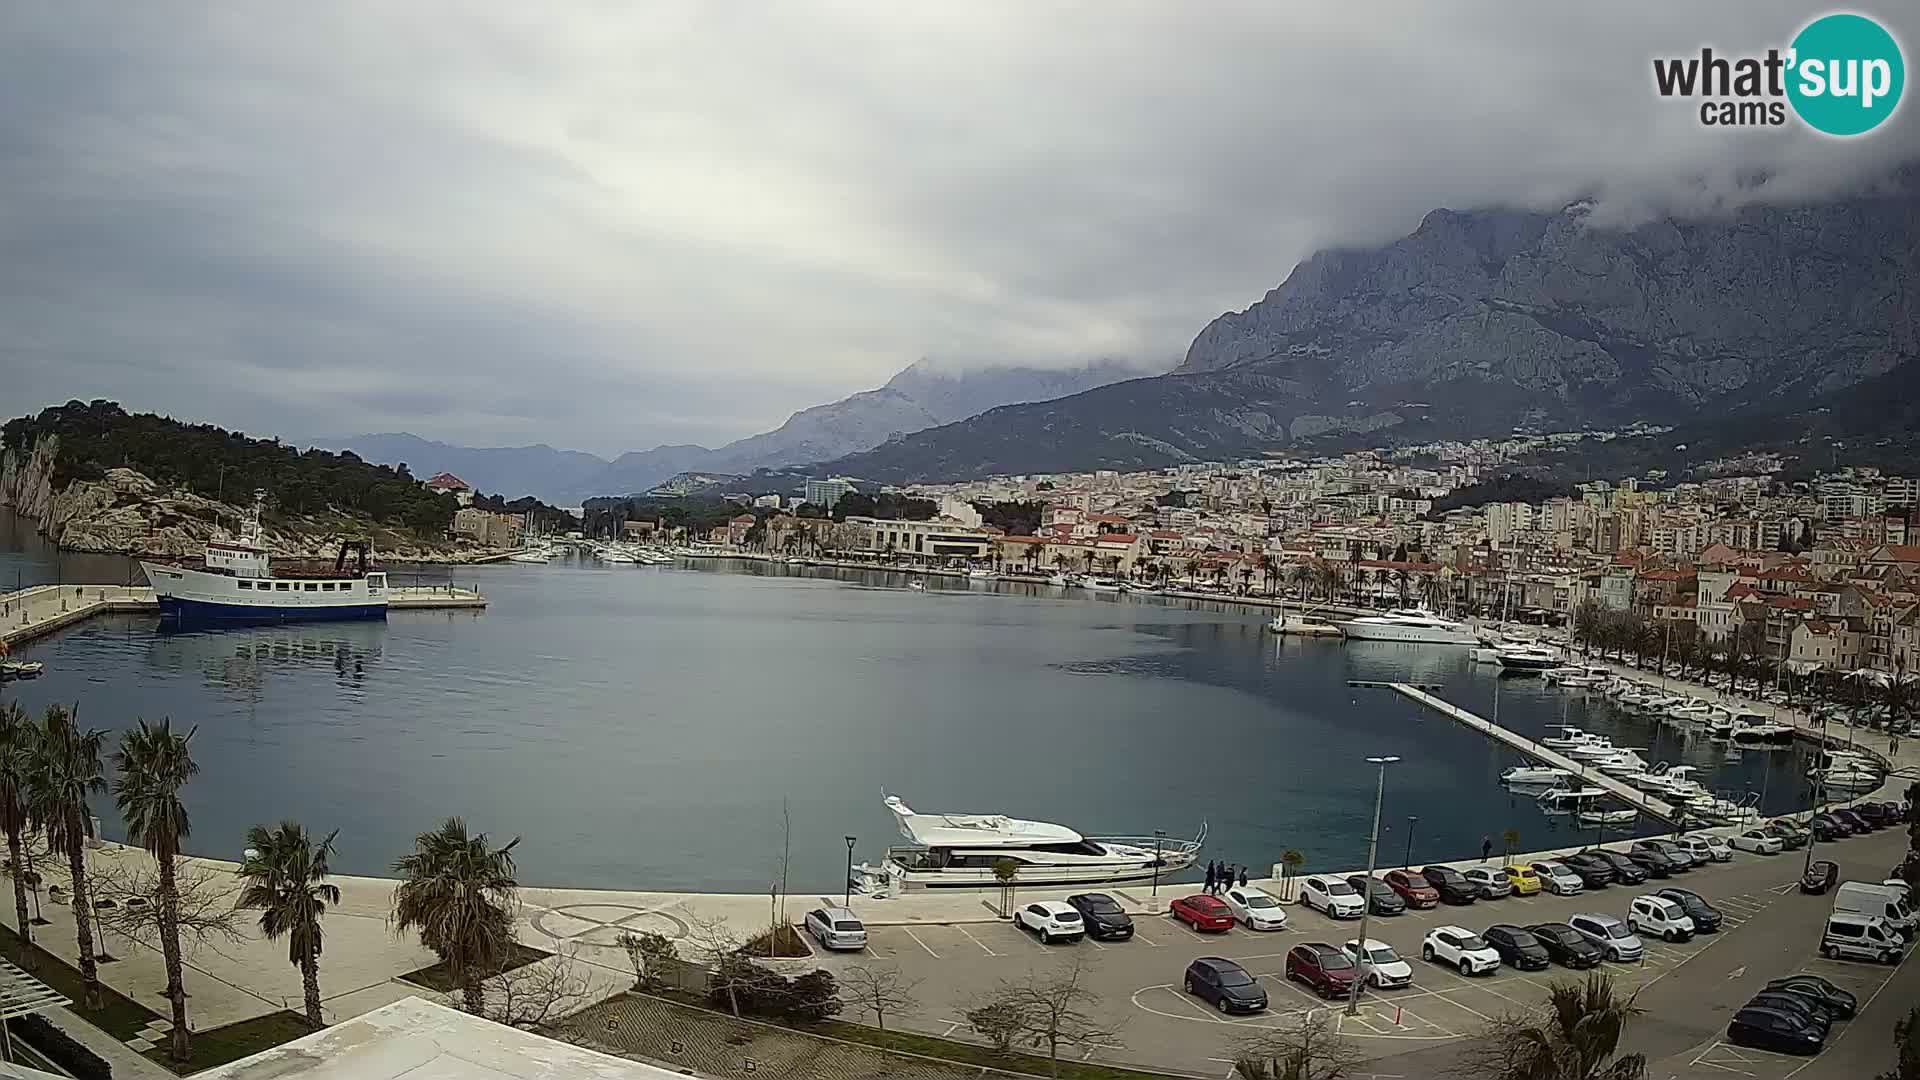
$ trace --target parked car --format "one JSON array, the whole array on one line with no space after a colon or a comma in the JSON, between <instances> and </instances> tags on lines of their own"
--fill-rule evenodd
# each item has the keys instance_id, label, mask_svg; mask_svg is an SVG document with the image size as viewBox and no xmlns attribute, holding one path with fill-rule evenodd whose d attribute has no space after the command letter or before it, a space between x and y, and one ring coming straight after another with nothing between
<instances>
[{"instance_id":1,"label":"parked car","mask_svg":"<svg viewBox=\"0 0 1920 1080\"><path fill-rule=\"evenodd\" d=\"M1345 880L1358 893L1364 896L1369 904L1372 914L1389 916L1403 914L1407 908L1406 901L1385 882L1378 878L1356 873Z\"/></svg>"},{"instance_id":2,"label":"parked car","mask_svg":"<svg viewBox=\"0 0 1920 1080\"><path fill-rule=\"evenodd\" d=\"M1874 828L1881 828L1900 822L1900 816L1897 811L1889 808L1888 804L1877 802L1861 802L1849 808Z\"/></svg>"},{"instance_id":3,"label":"parked car","mask_svg":"<svg viewBox=\"0 0 1920 1080\"><path fill-rule=\"evenodd\" d=\"M1856 835L1876 831L1878 827L1852 808L1840 808L1828 811L1831 815L1849 826Z\"/></svg>"},{"instance_id":4,"label":"parked car","mask_svg":"<svg viewBox=\"0 0 1920 1080\"><path fill-rule=\"evenodd\" d=\"M1607 863L1614 873L1617 882L1627 885L1637 885L1646 882L1650 873L1623 852L1604 849L1594 849L1593 854Z\"/></svg>"},{"instance_id":5,"label":"parked car","mask_svg":"<svg viewBox=\"0 0 1920 1080\"><path fill-rule=\"evenodd\" d=\"M1423 867L1420 874L1436 891L1442 902L1451 905L1466 905L1474 903L1479 897L1479 890L1458 871L1450 867L1436 866Z\"/></svg>"},{"instance_id":6,"label":"parked car","mask_svg":"<svg viewBox=\"0 0 1920 1080\"><path fill-rule=\"evenodd\" d=\"M1617 962L1639 961L1644 955L1644 944L1623 921L1613 916L1601 913L1584 912L1569 916L1567 924L1593 942L1609 960Z\"/></svg>"},{"instance_id":7,"label":"parked car","mask_svg":"<svg viewBox=\"0 0 1920 1080\"><path fill-rule=\"evenodd\" d=\"M1575 872L1588 890L1604 888L1615 882L1615 875L1611 866L1606 860L1588 850L1563 857L1560 861Z\"/></svg>"},{"instance_id":8,"label":"parked car","mask_svg":"<svg viewBox=\"0 0 1920 1080\"><path fill-rule=\"evenodd\" d=\"M1068 896L1065 901L1080 913L1087 935L1096 940L1124 940L1133 937L1134 927L1131 918L1110 895L1102 893L1083 893Z\"/></svg>"},{"instance_id":9,"label":"parked car","mask_svg":"<svg viewBox=\"0 0 1920 1080\"><path fill-rule=\"evenodd\" d=\"M1815 860L1807 866L1800 881L1800 891L1809 894L1823 894L1832 889L1840 877L1837 864L1829 860Z\"/></svg>"},{"instance_id":10,"label":"parked car","mask_svg":"<svg viewBox=\"0 0 1920 1080\"><path fill-rule=\"evenodd\" d=\"M1723 921L1723 914L1699 895L1687 889L1669 887L1656 890L1655 895L1678 903L1694 923L1695 931L1702 933L1717 932Z\"/></svg>"},{"instance_id":11,"label":"parked car","mask_svg":"<svg viewBox=\"0 0 1920 1080\"><path fill-rule=\"evenodd\" d=\"M1804 846L1808 839L1808 832L1786 819L1779 819L1763 827L1761 830L1780 839L1787 850L1795 850Z\"/></svg>"},{"instance_id":12,"label":"parked car","mask_svg":"<svg viewBox=\"0 0 1920 1080\"><path fill-rule=\"evenodd\" d=\"M1835 1018L1828 1007L1805 996L1786 991L1762 990L1754 995L1744 1007L1754 1007L1776 1009L1783 1012L1797 1013L1823 1027L1829 1027Z\"/></svg>"},{"instance_id":13,"label":"parked car","mask_svg":"<svg viewBox=\"0 0 1920 1080\"><path fill-rule=\"evenodd\" d=\"M1692 938L1696 930L1693 921L1679 902L1656 895L1639 896L1632 899L1629 905L1627 920L1629 928L1637 935L1652 935L1671 942L1683 942Z\"/></svg>"},{"instance_id":14,"label":"parked car","mask_svg":"<svg viewBox=\"0 0 1920 1080\"><path fill-rule=\"evenodd\" d=\"M1184 975L1184 986L1187 993L1213 1004L1221 1013L1240 1012L1260 1012L1268 1007L1267 993L1240 964L1226 958L1203 956L1190 963Z\"/></svg>"},{"instance_id":15,"label":"parked car","mask_svg":"<svg viewBox=\"0 0 1920 1080\"><path fill-rule=\"evenodd\" d=\"M1421 909L1434 907L1439 901L1440 895L1436 888L1419 872L1404 869L1388 871L1382 878L1407 904L1410 909Z\"/></svg>"},{"instance_id":16,"label":"parked car","mask_svg":"<svg viewBox=\"0 0 1920 1080\"><path fill-rule=\"evenodd\" d=\"M1310 909L1318 909L1334 919L1359 918L1363 913L1364 903L1354 888L1339 878L1314 874L1301 880L1301 902Z\"/></svg>"},{"instance_id":17,"label":"parked car","mask_svg":"<svg viewBox=\"0 0 1920 1080\"><path fill-rule=\"evenodd\" d=\"M1487 944L1485 940L1463 928L1449 925L1437 928L1426 935L1422 945L1422 958L1430 962L1443 963L1458 968L1462 976L1492 972L1500 966L1499 953Z\"/></svg>"},{"instance_id":18,"label":"parked car","mask_svg":"<svg viewBox=\"0 0 1920 1080\"><path fill-rule=\"evenodd\" d=\"M1412 968L1390 945L1369 937L1366 941L1366 956L1356 956L1359 946L1358 940L1350 940L1344 944L1342 951L1349 957L1360 961L1362 971L1369 984L1377 988L1396 988L1411 985L1413 978Z\"/></svg>"},{"instance_id":19,"label":"parked car","mask_svg":"<svg viewBox=\"0 0 1920 1080\"><path fill-rule=\"evenodd\" d=\"M1643 842L1664 853L1674 865L1675 869L1681 871L1689 870L1700 863L1684 848L1672 840L1661 838L1651 838Z\"/></svg>"},{"instance_id":20,"label":"parked car","mask_svg":"<svg viewBox=\"0 0 1920 1080\"><path fill-rule=\"evenodd\" d=\"M1538 970L1547 968L1552 961L1547 948L1535 935L1519 926L1506 924L1496 924L1483 931L1481 936L1500 956L1503 963L1520 970Z\"/></svg>"},{"instance_id":21,"label":"parked car","mask_svg":"<svg viewBox=\"0 0 1920 1080\"><path fill-rule=\"evenodd\" d=\"M1824 1045L1827 1029L1791 1013L1763 1007L1747 1007L1736 1011L1727 1029L1728 1041L1737 1045L1780 1053L1809 1054L1817 1053Z\"/></svg>"},{"instance_id":22,"label":"parked car","mask_svg":"<svg viewBox=\"0 0 1920 1080\"><path fill-rule=\"evenodd\" d=\"M1016 926L1036 934L1044 945L1058 940L1077 940L1085 933L1085 925L1079 912L1069 904L1059 901L1035 901L1016 910L1014 921Z\"/></svg>"},{"instance_id":23,"label":"parked car","mask_svg":"<svg viewBox=\"0 0 1920 1080\"><path fill-rule=\"evenodd\" d=\"M1512 887L1513 894L1524 897L1539 894L1543 888L1541 878L1530 864L1514 864L1502 868L1502 872L1506 875Z\"/></svg>"},{"instance_id":24,"label":"parked car","mask_svg":"<svg viewBox=\"0 0 1920 1080\"><path fill-rule=\"evenodd\" d=\"M1784 845L1781 840L1758 829L1751 829L1731 837L1728 843L1737 850L1764 855L1776 855L1784 852Z\"/></svg>"},{"instance_id":25,"label":"parked car","mask_svg":"<svg viewBox=\"0 0 1920 1080\"><path fill-rule=\"evenodd\" d=\"M1779 990L1802 993L1815 997L1827 1004L1834 1015L1843 1019L1852 1017L1857 1013L1858 1001L1856 995L1839 987L1821 976L1803 973L1770 980L1765 988L1769 990Z\"/></svg>"},{"instance_id":26,"label":"parked car","mask_svg":"<svg viewBox=\"0 0 1920 1080\"><path fill-rule=\"evenodd\" d=\"M1643 843L1634 843L1625 854L1651 878L1667 878L1679 870L1665 853L1656 848L1650 847Z\"/></svg>"},{"instance_id":27,"label":"parked car","mask_svg":"<svg viewBox=\"0 0 1920 1080\"><path fill-rule=\"evenodd\" d=\"M1598 966L1604 958L1602 950L1566 923L1544 923L1526 927L1547 951L1552 960L1572 969L1582 969Z\"/></svg>"},{"instance_id":28,"label":"parked car","mask_svg":"<svg viewBox=\"0 0 1920 1080\"><path fill-rule=\"evenodd\" d=\"M1216 897L1203 893L1177 898L1170 903L1168 913L1177 922L1184 922L1197 931L1229 931L1236 922L1232 912L1223 901Z\"/></svg>"},{"instance_id":29,"label":"parked car","mask_svg":"<svg viewBox=\"0 0 1920 1080\"><path fill-rule=\"evenodd\" d=\"M1820 951L1828 959L1853 959L1872 960L1891 965L1899 963L1904 947L1904 940L1894 927L1881 918L1853 913L1835 913L1830 915L1824 930Z\"/></svg>"},{"instance_id":30,"label":"parked car","mask_svg":"<svg viewBox=\"0 0 1920 1080\"><path fill-rule=\"evenodd\" d=\"M1558 895L1573 895L1584 891L1584 885L1581 878L1569 868L1556 861L1539 861L1531 864L1532 869L1539 877L1546 892Z\"/></svg>"},{"instance_id":31,"label":"parked car","mask_svg":"<svg viewBox=\"0 0 1920 1080\"><path fill-rule=\"evenodd\" d=\"M1733 856L1733 850L1725 839L1715 834L1698 834L1696 835L1676 838L1672 841L1686 851L1697 865L1703 865L1709 862L1729 862ZM1783 847L1786 841L1781 837Z\"/></svg>"},{"instance_id":32,"label":"parked car","mask_svg":"<svg viewBox=\"0 0 1920 1080\"><path fill-rule=\"evenodd\" d=\"M1816 841L1828 842L1852 836L1852 828L1828 812L1815 813L1809 820L1808 827Z\"/></svg>"},{"instance_id":33,"label":"parked car","mask_svg":"<svg viewBox=\"0 0 1920 1080\"><path fill-rule=\"evenodd\" d=\"M1288 952L1284 966L1286 978L1301 983L1325 998L1338 998L1350 992L1358 973L1355 962L1343 952L1324 942L1308 942L1294 947Z\"/></svg>"},{"instance_id":34,"label":"parked car","mask_svg":"<svg viewBox=\"0 0 1920 1080\"><path fill-rule=\"evenodd\" d=\"M1476 889L1480 898L1489 900L1506 898L1512 895L1513 887L1508 877L1500 868L1488 867L1473 867L1462 872L1462 876L1468 884Z\"/></svg>"},{"instance_id":35,"label":"parked car","mask_svg":"<svg viewBox=\"0 0 1920 1080\"><path fill-rule=\"evenodd\" d=\"M810 910L803 920L803 926L822 947L831 950L858 950L866 948L868 941L865 926L854 912L844 906L830 906Z\"/></svg>"},{"instance_id":36,"label":"parked car","mask_svg":"<svg viewBox=\"0 0 1920 1080\"><path fill-rule=\"evenodd\" d=\"M1235 887L1227 890L1223 898L1236 920L1249 929L1260 931L1274 931L1286 929L1287 921L1286 913L1278 900L1262 890L1250 887Z\"/></svg>"}]
</instances>

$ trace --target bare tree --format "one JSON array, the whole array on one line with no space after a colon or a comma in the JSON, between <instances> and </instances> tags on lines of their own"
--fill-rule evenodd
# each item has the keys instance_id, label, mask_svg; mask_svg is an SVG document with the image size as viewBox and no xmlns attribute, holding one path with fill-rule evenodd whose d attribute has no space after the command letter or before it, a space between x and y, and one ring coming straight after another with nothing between
<instances>
[{"instance_id":1,"label":"bare tree","mask_svg":"<svg viewBox=\"0 0 1920 1080\"><path fill-rule=\"evenodd\" d=\"M491 981L485 992L486 999L482 1015L504 1025L544 1033L555 1023L577 1011L592 999L592 986L577 964L577 949L514 969Z\"/></svg>"},{"instance_id":2,"label":"bare tree","mask_svg":"<svg viewBox=\"0 0 1920 1080\"><path fill-rule=\"evenodd\" d=\"M630 931L623 931L616 940L627 953L635 972L635 988L649 993L660 988L665 973L677 957L677 949L673 940L657 932L634 933Z\"/></svg>"},{"instance_id":3,"label":"bare tree","mask_svg":"<svg viewBox=\"0 0 1920 1080\"><path fill-rule=\"evenodd\" d=\"M1052 1076L1059 1076L1059 1052L1062 1047L1108 1048L1118 1046L1118 1022L1111 1022L1091 1011L1100 998L1084 984L1084 960L1077 958L1050 972L1033 972L1017 980L1003 980L980 1006L987 1010L1004 1009L1005 1014L1016 1019L1015 1038L1047 1052Z\"/></svg>"},{"instance_id":4,"label":"bare tree","mask_svg":"<svg viewBox=\"0 0 1920 1080\"><path fill-rule=\"evenodd\" d=\"M709 969L709 988L725 995L735 1018L740 1016L740 994L744 991L751 992L760 970L741 955L743 942L727 923L724 916L708 917L689 914L686 920L688 927L688 939L697 956Z\"/></svg>"},{"instance_id":5,"label":"bare tree","mask_svg":"<svg viewBox=\"0 0 1920 1080\"><path fill-rule=\"evenodd\" d=\"M101 927L158 951L161 943L160 867L144 859L130 857L98 862L90 879L96 900L112 902L98 911ZM222 955L220 945L240 945L245 939L240 927L243 918L234 906L238 894L233 876L192 860L178 859L174 885L177 891L177 930L182 942L209 947Z\"/></svg>"},{"instance_id":6,"label":"bare tree","mask_svg":"<svg viewBox=\"0 0 1920 1080\"><path fill-rule=\"evenodd\" d=\"M917 1007L918 1002L912 993L919 981L907 978L899 969L888 966L861 966L848 969L839 976L841 993L856 1010L874 1014L877 1029L885 1032L885 1015L909 1011Z\"/></svg>"},{"instance_id":7,"label":"bare tree","mask_svg":"<svg viewBox=\"0 0 1920 1080\"><path fill-rule=\"evenodd\" d=\"M1287 1018L1279 1026L1261 1029L1241 1040L1235 1047L1235 1070L1243 1080L1341 1080L1354 1075L1364 1059L1354 1044L1339 1037L1325 1015L1317 1017L1309 1014L1303 1017Z\"/></svg>"}]
</instances>

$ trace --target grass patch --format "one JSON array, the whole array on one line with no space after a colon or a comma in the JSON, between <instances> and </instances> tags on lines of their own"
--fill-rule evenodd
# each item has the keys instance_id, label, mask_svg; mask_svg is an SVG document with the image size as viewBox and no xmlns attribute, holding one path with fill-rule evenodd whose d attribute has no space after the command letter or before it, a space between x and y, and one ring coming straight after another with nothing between
<instances>
[{"instance_id":1,"label":"grass patch","mask_svg":"<svg viewBox=\"0 0 1920 1080\"><path fill-rule=\"evenodd\" d=\"M152 1010L115 991L104 983L100 984L102 1009L88 1011L84 1006L83 983L78 969L35 944L36 965L31 974L71 1001L74 1013L121 1042L133 1037L151 1021L164 1018ZM20 940L16 931L0 924L0 945L10 960L20 956Z\"/></svg>"},{"instance_id":2,"label":"grass patch","mask_svg":"<svg viewBox=\"0 0 1920 1080\"><path fill-rule=\"evenodd\" d=\"M866 1025L842 1021L825 1021L819 1023L796 1026L796 1030L809 1031L839 1039L885 1049L992 1069L1046 1076L1051 1074L1047 1057L1021 1053L1001 1054L990 1047L915 1033L890 1030L884 1032ZM1064 1059L1059 1062L1058 1076L1066 1080L1163 1080L1163 1075L1123 1067Z\"/></svg>"},{"instance_id":3,"label":"grass patch","mask_svg":"<svg viewBox=\"0 0 1920 1080\"><path fill-rule=\"evenodd\" d=\"M456 993L461 990L447 962L442 962L399 975L400 979L443 993ZM514 941L505 960L498 968L483 973L482 980L532 964L551 956L550 952Z\"/></svg>"},{"instance_id":4,"label":"grass patch","mask_svg":"<svg viewBox=\"0 0 1920 1080\"><path fill-rule=\"evenodd\" d=\"M174 1062L169 1055L167 1042L163 1041L144 1053L149 1060L183 1076L234 1061L312 1033L303 1016L285 1010L241 1021L214 1029L191 1033L189 1059L183 1063Z\"/></svg>"},{"instance_id":5,"label":"grass patch","mask_svg":"<svg viewBox=\"0 0 1920 1080\"><path fill-rule=\"evenodd\" d=\"M776 928L762 931L752 937L741 949L744 954L755 959L781 958L805 958L813 955L812 950L802 934L793 925L783 925Z\"/></svg>"}]
</instances>

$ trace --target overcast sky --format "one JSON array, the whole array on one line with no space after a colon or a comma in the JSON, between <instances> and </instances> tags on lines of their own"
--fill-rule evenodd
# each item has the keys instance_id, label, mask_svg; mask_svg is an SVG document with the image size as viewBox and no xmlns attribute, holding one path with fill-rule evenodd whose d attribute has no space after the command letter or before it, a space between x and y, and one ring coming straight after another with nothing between
<instances>
[{"instance_id":1,"label":"overcast sky","mask_svg":"<svg viewBox=\"0 0 1920 1080\"><path fill-rule=\"evenodd\" d=\"M949 3L945 4L479 3L22 3L0 6L0 390L8 416L72 398L112 397L130 406L295 438L399 429L474 446L546 442L607 453L671 442L716 443L777 425L791 411L876 385L915 359L1060 365L1108 355L1171 366L1210 317L1252 303L1318 246L1380 242L1411 230L1430 207L1554 206L1589 192L1620 216L1737 203L1761 175L1769 198L1820 197L1852 189L1920 150L1912 101L1878 134L1844 143L1800 133L1703 130L1691 107L1652 95L1650 57L1781 45L1822 7L1776 3L1434 4ZM1909 6L1881 5L1878 15L1914 50L1920 25Z\"/></svg>"}]
</instances>

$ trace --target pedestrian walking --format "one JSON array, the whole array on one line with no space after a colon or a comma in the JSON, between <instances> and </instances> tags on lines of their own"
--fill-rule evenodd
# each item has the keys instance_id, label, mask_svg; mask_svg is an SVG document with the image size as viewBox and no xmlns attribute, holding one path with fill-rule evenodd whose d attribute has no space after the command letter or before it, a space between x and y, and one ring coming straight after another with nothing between
<instances>
[{"instance_id":1,"label":"pedestrian walking","mask_svg":"<svg viewBox=\"0 0 1920 1080\"><path fill-rule=\"evenodd\" d=\"M1248 886L1248 878L1246 866L1244 864L1239 867L1238 878L1238 886L1244 889Z\"/></svg>"},{"instance_id":2,"label":"pedestrian walking","mask_svg":"<svg viewBox=\"0 0 1920 1080\"><path fill-rule=\"evenodd\" d=\"M1482 862L1489 861L1492 843L1490 836L1483 836L1482 851Z\"/></svg>"},{"instance_id":3,"label":"pedestrian walking","mask_svg":"<svg viewBox=\"0 0 1920 1080\"><path fill-rule=\"evenodd\" d=\"M1214 861L1210 860L1206 867L1204 891L1209 895L1214 894L1217 877L1216 866Z\"/></svg>"}]
</instances>

